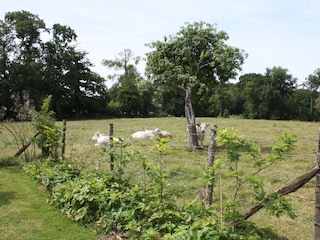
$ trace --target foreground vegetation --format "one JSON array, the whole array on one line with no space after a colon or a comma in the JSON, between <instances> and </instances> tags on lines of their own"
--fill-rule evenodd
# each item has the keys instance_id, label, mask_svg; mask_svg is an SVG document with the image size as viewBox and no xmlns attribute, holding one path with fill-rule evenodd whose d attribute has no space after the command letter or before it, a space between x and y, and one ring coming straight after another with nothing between
<instances>
[{"instance_id":1,"label":"foreground vegetation","mask_svg":"<svg viewBox=\"0 0 320 240\"><path fill-rule=\"evenodd\" d=\"M165 153L162 157L163 167L167 170L166 189L174 199L183 203L192 201L196 199L196 190L206 185L195 179L202 177L207 163L207 151L201 149L195 153L188 152L184 118L156 118L154 119L117 119L94 121L76 121L67 123L67 144L65 157L81 169L92 170L98 169L100 173L109 169L109 159L108 154L95 146L91 139L92 135L95 131L108 132L109 123L113 123L115 135L126 139L132 132L145 128L151 129L157 127L171 132L173 136L167 145ZM267 153L274 144L275 138L285 132L296 134L298 142L296 148L286 159L264 173L264 181L267 189L270 193L289 180L303 173L314 164L316 158L317 144L317 135L318 127L316 123L311 123L280 121L258 121L254 120L201 118L196 120L218 124L219 129L232 126L239 131L240 135L246 135L252 141L262 146L262 152ZM285 216L279 218L273 217L263 210L255 215L250 220L262 227L272 227L274 232L269 239L312 239L313 223L313 210L314 188L313 183L308 183L305 187L287 197L293 204L293 210L297 217L293 220ZM154 159L159 162L159 155L155 149L153 142L132 142L126 149L132 151L140 150L148 159ZM141 180L141 162L131 161L124 169L132 184ZM2 130L4 137L2 146L6 146L7 151L1 151L2 159L12 156L16 150L7 132ZM13 123L12 126L29 131L27 124ZM227 183L223 182L222 192L227 195L230 188ZM302 226L299 231L295 231L294 225ZM219 193L213 198L218 201ZM252 203L248 202L245 206L250 207ZM215 192L219 192L218 185ZM33 134L31 130L29 137ZM72 187L68 185L63 187Z\"/></svg>"}]
</instances>

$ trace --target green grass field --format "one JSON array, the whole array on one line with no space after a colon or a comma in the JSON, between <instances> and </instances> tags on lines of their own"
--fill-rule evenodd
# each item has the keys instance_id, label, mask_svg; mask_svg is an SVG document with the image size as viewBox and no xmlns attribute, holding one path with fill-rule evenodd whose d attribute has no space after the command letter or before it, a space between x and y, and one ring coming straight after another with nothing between
<instances>
[{"instance_id":1,"label":"green grass field","mask_svg":"<svg viewBox=\"0 0 320 240\"><path fill-rule=\"evenodd\" d=\"M208 153L205 149L194 152L189 152L187 147L186 118L141 118L139 119L118 119L75 121L67 121L66 144L66 158L70 159L75 163L88 168L108 168L108 156L95 146L91 138L94 133L98 131L108 134L110 122L114 125L114 137L129 138L130 134L138 130L159 128L171 132L174 137L168 142L167 150L162 159L165 169L169 172L168 187L180 194L181 201L187 201L195 198L197 189L203 187L203 183L196 180L203 172L207 164ZM297 138L297 145L293 152L282 162L263 173L263 177L270 192L276 190L289 180L302 174L316 163L318 143L318 123L291 121L275 121L213 118L197 118L197 121L202 121L218 125L218 130L227 127L231 127L239 131L240 134L262 147L262 152L267 154L277 137L286 132L296 134ZM313 233L314 193L314 179L301 189L286 197L292 201L297 218L293 220L285 216L278 218L273 217L263 210L254 215L250 220L255 222L262 227L271 227L278 237L273 239L312 239ZM0 143L0 162L11 158L18 150L13 137L6 128L2 128ZM151 163L158 164L159 156L155 150L153 142L147 141L142 142L132 141L127 150L139 151L149 159ZM24 139L29 139L35 133L27 123L11 123L6 127L17 130ZM130 163L126 171L133 180L139 180L139 167L137 163ZM37 149L31 146L26 153L28 157L40 152ZM229 185L222 181L222 192L227 193ZM208 145L208 134L204 145ZM250 203L247 203L246 207L250 207ZM8 228L2 231L10 231ZM62 125L61 121L56 124ZM219 158L219 152L216 157Z\"/></svg>"}]
</instances>

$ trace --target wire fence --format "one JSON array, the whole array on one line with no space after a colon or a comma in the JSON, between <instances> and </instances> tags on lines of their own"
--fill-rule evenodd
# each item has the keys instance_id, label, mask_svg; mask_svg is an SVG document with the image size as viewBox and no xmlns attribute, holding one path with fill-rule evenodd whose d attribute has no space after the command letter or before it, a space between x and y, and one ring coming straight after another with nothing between
<instances>
[{"instance_id":1,"label":"wire fence","mask_svg":"<svg viewBox=\"0 0 320 240\"><path fill-rule=\"evenodd\" d=\"M190 192L190 195L196 196L196 192L197 188L204 188L204 184L196 180L203 178L205 170L208 166L208 145L199 150L200 154L190 154L189 157L182 157L168 154L160 156L154 152L143 152L144 157L148 159L155 164L159 164L160 159L163 166L163 171L166 172L169 177L170 187L179 189L183 188L183 192ZM265 171L262 175L264 179L272 179L269 180L277 183L267 187L267 191L272 192L276 186L277 187L293 178L304 169L294 169L284 170L277 168L275 168L270 171ZM312 166L316 162L317 156L316 152L308 154L307 153L299 154L296 153L292 154L284 154L285 162L300 161L305 161L307 166ZM276 139L257 136L246 136L246 138L255 143L263 142L264 147L269 148L276 142ZM175 142L171 144L169 140L168 149L172 148L173 149L182 151L186 151L186 146L187 142L179 143ZM316 146L318 139L312 138L297 138L297 145L301 145L313 143ZM128 168L127 170L130 175L138 178L144 173ZM217 158L223 157L226 151L218 149L215 154ZM261 158L265 158L271 155L271 153L263 152L261 154ZM306 201L315 201L311 198ZM215 185L219 186L221 184L218 183ZM191 181L194 184L190 184ZM186 133L186 138L188 137ZM222 175L223 179L224 175Z\"/></svg>"}]
</instances>

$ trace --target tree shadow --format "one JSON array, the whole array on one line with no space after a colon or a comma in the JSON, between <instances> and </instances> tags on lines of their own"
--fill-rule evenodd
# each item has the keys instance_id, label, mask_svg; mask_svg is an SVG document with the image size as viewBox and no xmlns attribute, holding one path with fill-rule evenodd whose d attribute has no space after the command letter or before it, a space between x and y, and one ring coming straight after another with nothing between
<instances>
[{"instance_id":1,"label":"tree shadow","mask_svg":"<svg viewBox=\"0 0 320 240\"><path fill-rule=\"evenodd\" d=\"M279 236L279 235L272 231L272 229L268 228L264 228L260 229L262 237L264 238L262 239L275 240L289 240L288 238L283 236Z\"/></svg>"},{"instance_id":2,"label":"tree shadow","mask_svg":"<svg viewBox=\"0 0 320 240\"><path fill-rule=\"evenodd\" d=\"M15 192L9 191L3 191L5 192L0 191L0 206L11 204L10 203L13 198L15 198L16 194Z\"/></svg>"},{"instance_id":3,"label":"tree shadow","mask_svg":"<svg viewBox=\"0 0 320 240\"><path fill-rule=\"evenodd\" d=\"M272 147L268 146L270 147L262 146L260 146L261 150L261 153L266 153L267 154L271 153Z\"/></svg>"},{"instance_id":4,"label":"tree shadow","mask_svg":"<svg viewBox=\"0 0 320 240\"><path fill-rule=\"evenodd\" d=\"M288 240L290 239L286 237L281 235L278 233L274 232L274 231L272 228L268 227L259 226L253 222L249 221L245 221L247 225L247 228L241 229L238 230L242 231L249 232L253 230L259 237L259 239L278 240Z\"/></svg>"},{"instance_id":5,"label":"tree shadow","mask_svg":"<svg viewBox=\"0 0 320 240\"><path fill-rule=\"evenodd\" d=\"M21 165L22 164L18 161L20 160L15 157L8 157L10 158L0 159L0 167L13 166L20 167Z\"/></svg>"}]
</instances>

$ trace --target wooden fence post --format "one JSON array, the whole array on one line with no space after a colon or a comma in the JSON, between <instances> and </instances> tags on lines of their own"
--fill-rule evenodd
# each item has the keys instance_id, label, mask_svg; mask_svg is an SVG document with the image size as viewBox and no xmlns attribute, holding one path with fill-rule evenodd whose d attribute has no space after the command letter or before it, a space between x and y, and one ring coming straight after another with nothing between
<instances>
[{"instance_id":1,"label":"wooden fence post","mask_svg":"<svg viewBox=\"0 0 320 240\"><path fill-rule=\"evenodd\" d=\"M320 172L319 170L317 174L316 174L315 193L315 208L314 225L314 240L319 240L320 238ZM318 145L317 162L317 166L320 167L320 130L318 130Z\"/></svg>"},{"instance_id":2,"label":"wooden fence post","mask_svg":"<svg viewBox=\"0 0 320 240\"><path fill-rule=\"evenodd\" d=\"M110 145L110 170L113 171L114 169L114 162L113 147L113 124L111 124L113 123L109 124L110 129L109 129Z\"/></svg>"},{"instance_id":3,"label":"wooden fence post","mask_svg":"<svg viewBox=\"0 0 320 240\"><path fill-rule=\"evenodd\" d=\"M215 142L216 132L216 125L212 125L210 128L210 132L208 150L208 168L210 168L213 166L215 159L215 150L216 146ZM214 177L216 176L212 176L212 180L208 185L207 183L206 198L206 202L208 205L212 205L213 199L213 191Z\"/></svg>"},{"instance_id":4,"label":"wooden fence post","mask_svg":"<svg viewBox=\"0 0 320 240\"><path fill-rule=\"evenodd\" d=\"M63 123L62 136L62 143L61 152L63 158L65 151L65 144L66 128L66 119L63 119Z\"/></svg>"}]
</instances>

